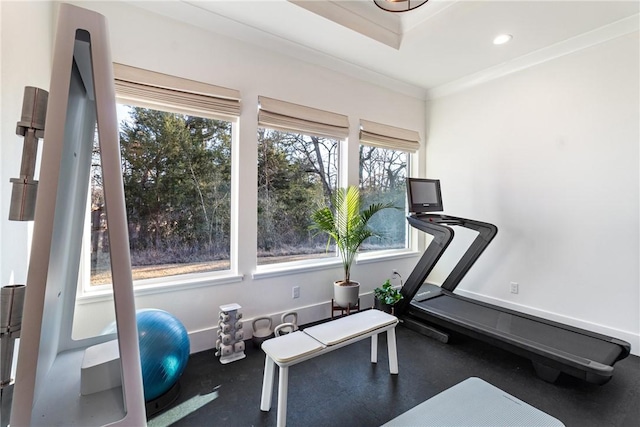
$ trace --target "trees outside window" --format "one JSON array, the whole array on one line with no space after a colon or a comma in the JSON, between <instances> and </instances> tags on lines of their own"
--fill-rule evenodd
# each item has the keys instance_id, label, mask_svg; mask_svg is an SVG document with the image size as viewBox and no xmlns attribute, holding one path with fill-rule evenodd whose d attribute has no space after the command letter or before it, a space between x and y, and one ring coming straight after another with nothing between
<instances>
[{"instance_id":1,"label":"trees outside window","mask_svg":"<svg viewBox=\"0 0 640 427\"><path fill-rule=\"evenodd\" d=\"M370 225L381 237L377 239L369 239L361 246L361 251L368 251L407 248L406 203L406 179L409 153L403 151L360 144L359 149L359 182L364 206L374 203L391 203L397 209L386 209L380 212L371 220Z\"/></svg>"},{"instance_id":2,"label":"trees outside window","mask_svg":"<svg viewBox=\"0 0 640 427\"><path fill-rule=\"evenodd\" d=\"M190 273L230 269L231 122L132 106L120 106L117 111L124 113L119 119L122 168L128 221L130 246L134 280ZM94 155L91 192L91 284L110 283L108 259L102 259L108 248L102 191L99 156Z\"/></svg>"},{"instance_id":3,"label":"trees outside window","mask_svg":"<svg viewBox=\"0 0 640 427\"><path fill-rule=\"evenodd\" d=\"M319 236L315 237L309 229L311 214L318 206L326 204L331 198L338 184L338 154L340 141L338 139L278 131L267 128L258 128L258 265L303 259L336 256L334 248L327 250L327 240Z\"/></svg>"}]
</instances>

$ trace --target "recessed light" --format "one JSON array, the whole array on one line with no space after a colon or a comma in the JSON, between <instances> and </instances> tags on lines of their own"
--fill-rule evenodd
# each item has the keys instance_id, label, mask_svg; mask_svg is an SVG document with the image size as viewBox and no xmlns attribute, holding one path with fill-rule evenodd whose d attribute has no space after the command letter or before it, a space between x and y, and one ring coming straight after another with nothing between
<instances>
[{"instance_id":1,"label":"recessed light","mask_svg":"<svg viewBox=\"0 0 640 427\"><path fill-rule=\"evenodd\" d=\"M493 42L495 45L499 45L504 44L510 41L513 37L512 35L508 34L501 34L494 38Z\"/></svg>"}]
</instances>

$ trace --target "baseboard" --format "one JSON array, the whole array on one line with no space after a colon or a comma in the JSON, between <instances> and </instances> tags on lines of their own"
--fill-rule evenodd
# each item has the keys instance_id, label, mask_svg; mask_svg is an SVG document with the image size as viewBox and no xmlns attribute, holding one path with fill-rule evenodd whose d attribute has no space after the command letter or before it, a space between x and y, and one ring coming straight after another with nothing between
<instances>
[{"instance_id":1,"label":"baseboard","mask_svg":"<svg viewBox=\"0 0 640 427\"><path fill-rule=\"evenodd\" d=\"M477 293L459 289L455 289L457 294L484 302L554 321L605 335L623 340L631 344L631 354L640 356L640 334L636 334L631 332L613 328L603 325L598 324L548 311L542 310L532 307L497 298L491 297Z\"/></svg>"}]
</instances>

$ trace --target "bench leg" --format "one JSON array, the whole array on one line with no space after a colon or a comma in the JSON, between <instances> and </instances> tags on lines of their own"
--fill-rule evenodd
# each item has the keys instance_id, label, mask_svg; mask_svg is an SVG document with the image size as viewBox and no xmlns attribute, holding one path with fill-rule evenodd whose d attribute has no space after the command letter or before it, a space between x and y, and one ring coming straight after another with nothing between
<instances>
[{"instance_id":1,"label":"bench leg","mask_svg":"<svg viewBox=\"0 0 640 427\"><path fill-rule=\"evenodd\" d=\"M274 374L274 361L267 355L265 358L265 364L263 380L262 392L260 409L265 412L270 410L272 399L273 384Z\"/></svg>"},{"instance_id":2,"label":"bench leg","mask_svg":"<svg viewBox=\"0 0 640 427\"><path fill-rule=\"evenodd\" d=\"M371 363L377 363L377 359L378 339L378 335L376 334L371 336Z\"/></svg>"},{"instance_id":3,"label":"bench leg","mask_svg":"<svg viewBox=\"0 0 640 427\"><path fill-rule=\"evenodd\" d=\"M279 369L279 378L278 397L277 420L277 427L286 427L287 409L288 383L288 367L282 367L282 365Z\"/></svg>"},{"instance_id":4,"label":"bench leg","mask_svg":"<svg viewBox=\"0 0 640 427\"><path fill-rule=\"evenodd\" d=\"M389 368L391 374L398 374L399 370L398 369L398 363L396 341L395 328L391 328L387 330L387 344L388 348Z\"/></svg>"}]
</instances>

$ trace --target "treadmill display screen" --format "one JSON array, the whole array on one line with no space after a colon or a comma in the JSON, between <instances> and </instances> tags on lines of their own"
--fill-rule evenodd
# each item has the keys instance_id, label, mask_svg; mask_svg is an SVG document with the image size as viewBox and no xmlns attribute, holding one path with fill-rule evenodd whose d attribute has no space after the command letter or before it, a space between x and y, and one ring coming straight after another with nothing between
<instances>
[{"instance_id":1,"label":"treadmill display screen","mask_svg":"<svg viewBox=\"0 0 640 427\"><path fill-rule=\"evenodd\" d=\"M407 178L407 184L408 204L410 213L435 212L443 211L443 206L440 185L440 181L433 179Z\"/></svg>"}]
</instances>

